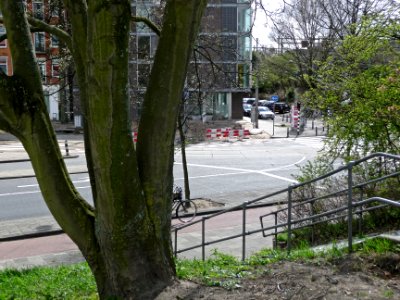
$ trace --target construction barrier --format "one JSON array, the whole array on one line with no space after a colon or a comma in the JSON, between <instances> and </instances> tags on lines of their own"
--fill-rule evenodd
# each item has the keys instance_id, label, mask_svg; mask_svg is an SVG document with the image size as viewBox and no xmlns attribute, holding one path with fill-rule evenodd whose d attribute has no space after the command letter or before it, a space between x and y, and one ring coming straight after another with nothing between
<instances>
[{"instance_id":1,"label":"construction barrier","mask_svg":"<svg viewBox=\"0 0 400 300\"><path fill-rule=\"evenodd\" d=\"M239 138L237 139L247 138L250 134L249 130L247 129L242 129L222 128L218 128L216 129L206 129L206 139L208 140L225 138L226 139L232 137Z\"/></svg>"},{"instance_id":2,"label":"construction barrier","mask_svg":"<svg viewBox=\"0 0 400 300\"><path fill-rule=\"evenodd\" d=\"M133 142L136 143L137 142L137 138L138 134L137 132L133 132L132 134L133 138Z\"/></svg>"}]
</instances>

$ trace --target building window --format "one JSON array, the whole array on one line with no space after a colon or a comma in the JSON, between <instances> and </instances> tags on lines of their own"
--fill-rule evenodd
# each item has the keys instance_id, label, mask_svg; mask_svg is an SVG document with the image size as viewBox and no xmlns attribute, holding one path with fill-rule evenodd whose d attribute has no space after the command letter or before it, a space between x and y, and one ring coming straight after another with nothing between
<instances>
[{"instance_id":1,"label":"building window","mask_svg":"<svg viewBox=\"0 0 400 300\"><path fill-rule=\"evenodd\" d=\"M38 66L40 73L42 81L42 82L46 82L46 60L38 60Z\"/></svg>"},{"instance_id":2,"label":"building window","mask_svg":"<svg viewBox=\"0 0 400 300\"><path fill-rule=\"evenodd\" d=\"M238 37L239 42L238 47L238 53L240 58L238 59L243 60L251 60L251 40L250 36L245 35L243 36Z\"/></svg>"},{"instance_id":3,"label":"building window","mask_svg":"<svg viewBox=\"0 0 400 300\"><path fill-rule=\"evenodd\" d=\"M242 33L246 32L250 32L251 28L251 21L252 23L251 16L251 9L247 7L242 7L238 8L238 31Z\"/></svg>"},{"instance_id":4,"label":"building window","mask_svg":"<svg viewBox=\"0 0 400 300\"><path fill-rule=\"evenodd\" d=\"M42 32L36 32L35 34L34 32L35 47L35 51L40 52L45 52L45 34Z\"/></svg>"},{"instance_id":5,"label":"building window","mask_svg":"<svg viewBox=\"0 0 400 300\"><path fill-rule=\"evenodd\" d=\"M57 59L53 59L55 60L52 60L52 77L58 78L60 73L59 74L60 70L59 61Z\"/></svg>"},{"instance_id":6,"label":"building window","mask_svg":"<svg viewBox=\"0 0 400 300\"><path fill-rule=\"evenodd\" d=\"M237 8L235 7L222 7L222 28L221 28L223 32L237 32Z\"/></svg>"},{"instance_id":7,"label":"building window","mask_svg":"<svg viewBox=\"0 0 400 300\"><path fill-rule=\"evenodd\" d=\"M7 62L8 58L7 56L0 56L0 69L4 74L8 74L8 66Z\"/></svg>"},{"instance_id":8,"label":"building window","mask_svg":"<svg viewBox=\"0 0 400 300\"><path fill-rule=\"evenodd\" d=\"M150 36L138 36L138 59L149 59L150 57Z\"/></svg>"},{"instance_id":9,"label":"building window","mask_svg":"<svg viewBox=\"0 0 400 300\"><path fill-rule=\"evenodd\" d=\"M146 87L148 83L148 81L150 74L150 64L139 64L138 67L138 85L142 87Z\"/></svg>"},{"instance_id":10,"label":"building window","mask_svg":"<svg viewBox=\"0 0 400 300\"><path fill-rule=\"evenodd\" d=\"M44 8L43 1L34 1L32 4L32 6L33 16L38 19L43 20L44 18Z\"/></svg>"},{"instance_id":11,"label":"building window","mask_svg":"<svg viewBox=\"0 0 400 300\"><path fill-rule=\"evenodd\" d=\"M223 60L226 61L236 61L237 57L237 37L235 36L224 36L226 37L222 37L222 48Z\"/></svg>"},{"instance_id":12,"label":"building window","mask_svg":"<svg viewBox=\"0 0 400 300\"><path fill-rule=\"evenodd\" d=\"M59 41L57 37L53 35L51 35L51 47L54 48L58 48L59 46Z\"/></svg>"},{"instance_id":13,"label":"building window","mask_svg":"<svg viewBox=\"0 0 400 300\"><path fill-rule=\"evenodd\" d=\"M6 32L6 31L5 27L0 25L0 36L3 36ZM0 42L0 48L5 48L7 47L7 43L6 39Z\"/></svg>"}]
</instances>

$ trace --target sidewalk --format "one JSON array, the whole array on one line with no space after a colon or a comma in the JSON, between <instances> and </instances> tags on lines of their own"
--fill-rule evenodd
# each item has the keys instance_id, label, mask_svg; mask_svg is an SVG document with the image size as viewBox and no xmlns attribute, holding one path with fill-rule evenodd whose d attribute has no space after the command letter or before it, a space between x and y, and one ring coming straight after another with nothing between
<instances>
[{"instance_id":1,"label":"sidewalk","mask_svg":"<svg viewBox=\"0 0 400 300\"><path fill-rule=\"evenodd\" d=\"M80 262L85 260L75 244L64 234L58 234L58 235L10 241L6 241L0 242L0 270L8 268L28 268L36 266L52 266L62 264L67 264ZM229 236L242 233L242 211L235 211L217 217L206 222L206 233L205 242L211 242ZM14 235L27 234L36 234L45 231L61 229L52 217L45 217L36 219L1 222L0 238L3 239ZM178 238L178 250L201 244L202 239L201 232L201 223L199 223L179 231ZM235 256L241 259L242 253L243 238L240 237L213 245L206 246L206 257L210 256L215 249ZM246 237L246 258L252 253L266 247L272 247L272 237L263 238L261 233L257 233ZM274 207L264 207L255 209L247 210L246 219L246 231L255 230L260 229L259 215L269 212ZM196 258L201 259L203 251L199 248L177 255L181 258ZM179 226L179 222L173 219L173 226ZM172 232L172 240L174 245L174 235ZM273 221L271 218L271 225Z\"/></svg>"}]
</instances>

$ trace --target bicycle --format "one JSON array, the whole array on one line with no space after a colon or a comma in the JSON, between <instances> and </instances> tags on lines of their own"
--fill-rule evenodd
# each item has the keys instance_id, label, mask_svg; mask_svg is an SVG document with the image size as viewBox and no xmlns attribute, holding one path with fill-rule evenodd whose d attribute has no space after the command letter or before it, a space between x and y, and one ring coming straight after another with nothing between
<instances>
[{"instance_id":1,"label":"bicycle","mask_svg":"<svg viewBox=\"0 0 400 300\"><path fill-rule=\"evenodd\" d=\"M174 185L173 195L172 200L173 200L172 207L172 212L173 214L175 210L175 214L179 221L184 223L189 222L191 222L195 217L197 213L197 207L193 200L187 199L184 200L182 197L182 188L178 186Z\"/></svg>"}]
</instances>

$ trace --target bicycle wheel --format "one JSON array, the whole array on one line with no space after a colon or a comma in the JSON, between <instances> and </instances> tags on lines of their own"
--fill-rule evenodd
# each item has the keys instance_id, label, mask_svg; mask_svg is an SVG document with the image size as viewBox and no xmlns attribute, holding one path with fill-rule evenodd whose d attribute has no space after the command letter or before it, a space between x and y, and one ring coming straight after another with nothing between
<instances>
[{"instance_id":1,"label":"bicycle wheel","mask_svg":"<svg viewBox=\"0 0 400 300\"><path fill-rule=\"evenodd\" d=\"M195 217L197 213L197 207L195 203L191 200L182 200L179 204L176 209L176 215L178 219L182 222L191 222Z\"/></svg>"}]
</instances>

